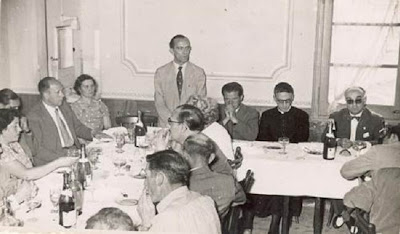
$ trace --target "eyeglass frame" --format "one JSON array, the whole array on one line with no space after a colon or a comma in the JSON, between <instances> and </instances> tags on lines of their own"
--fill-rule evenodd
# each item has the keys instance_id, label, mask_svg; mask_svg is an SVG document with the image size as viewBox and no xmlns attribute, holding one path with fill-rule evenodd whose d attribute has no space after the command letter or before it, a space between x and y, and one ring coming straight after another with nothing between
<instances>
[{"instance_id":1,"label":"eyeglass frame","mask_svg":"<svg viewBox=\"0 0 400 234\"><path fill-rule=\"evenodd\" d=\"M275 101L279 104L292 104L293 102L293 98L284 100L280 100L276 98L275 97Z\"/></svg>"},{"instance_id":2,"label":"eyeglass frame","mask_svg":"<svg viewBox=\"0 0 400 234\"><path fill-rule=\"evenodd\" d=\"M356 98L355 100L353 99L346 99L346 104L350 105L354 104L359 105L363 103L363 99L361 98Z\"/></svg>"},{"instance_id":3,"label":"eyeglass frame","mask_svg":"<svg viewBox=\"0 0 400 234\"><path fill-rule=\"evenodd\" d=\"M176 121L171 119L171 117L170 117L167 119L168 123L168 124L175 123L180 124L184 122L182 121Z\"/></svg>"}]
</instances>

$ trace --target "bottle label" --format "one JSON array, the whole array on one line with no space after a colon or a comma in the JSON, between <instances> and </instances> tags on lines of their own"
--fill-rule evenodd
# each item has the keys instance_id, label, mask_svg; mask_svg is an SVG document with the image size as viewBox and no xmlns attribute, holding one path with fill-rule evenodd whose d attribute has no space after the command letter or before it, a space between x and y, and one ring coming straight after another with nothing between
<instances>
[{"instance_id":1,"label":"bottle label","mask_svg":"<svg viewBox=\"0 0 400 234\"><path fill-rule=\"evenodd\" d=\"M145 145L145 141L146 137L144 136L137 136L136 138L136 142L137 146L144 146Z\"/></svg>"},{"instance_id":2,"label":"bottle label","mask_svg":"<svg viewBox=\"0 0 400 234\"><path fill-rule=\"evenodd\" d=\"M70 227L74 225L75 225L77 218L77 214L75 208L74 210L67 212L63 211L62 213L62 217L63 223L62 225L65 227Z\"/></svg>"},{"instance_id":3,"label":"bottle label","mask_svg":"<svg viewBox=\"0 0 400 234\"><path fill-rule=\"evenodd\" d=\"M336 152L335 148L328 148L327 151L327 159L334 159L335 158L335 154Z\"/></svg>"}]
</instances>

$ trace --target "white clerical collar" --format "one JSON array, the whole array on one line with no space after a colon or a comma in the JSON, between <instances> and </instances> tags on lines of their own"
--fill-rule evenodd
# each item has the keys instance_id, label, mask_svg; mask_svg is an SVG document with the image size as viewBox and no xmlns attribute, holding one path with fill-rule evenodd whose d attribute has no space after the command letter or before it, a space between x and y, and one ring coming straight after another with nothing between
<instances>
[{"instance_id":1,"label":"white clerical collar","mask_svg":"<svg viewBox=\"0 0 400 234\"><path fill-rule=\"evenodd\" d=\"M291 107L292 106L290 106L287 112L284 112L282 111L278 108L277 107L278 112L281 112L279 113L284 114L290 111Z\"/></svg>"}]
</instances>

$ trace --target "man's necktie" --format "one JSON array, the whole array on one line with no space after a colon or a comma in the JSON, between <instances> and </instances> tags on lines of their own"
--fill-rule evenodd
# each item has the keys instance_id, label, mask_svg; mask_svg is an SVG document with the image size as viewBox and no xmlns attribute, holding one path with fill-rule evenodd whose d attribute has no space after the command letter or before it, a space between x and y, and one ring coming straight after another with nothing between
<instances>
[{"instance_id":1,"label":"man's necktie","mask_svg":"<svg viewBox=\"0 0 400 234\"><path fill-rule=\"evenodd\" d=\"M181 65L178 69L180 70L178 71L176 81L177 79L177 86L178 90L179 98L181 97L182 88L183 80L182 67Z\"/></svg>"},{"instance_id":2,"label":"man's necktie","mask_svg":"<svg viewBox=\"0 0 400 234\"><path fill-rule=\"evenodd\" d=\"M74 145L74 141L71 137L68 132L67 127L65 123L61 118L59 113L59 109L57 107L55 111L57 124L58 125L61 137L63 138L64 146L65 147L69 147L73 145Z\"/></svg>"}]
</instances>

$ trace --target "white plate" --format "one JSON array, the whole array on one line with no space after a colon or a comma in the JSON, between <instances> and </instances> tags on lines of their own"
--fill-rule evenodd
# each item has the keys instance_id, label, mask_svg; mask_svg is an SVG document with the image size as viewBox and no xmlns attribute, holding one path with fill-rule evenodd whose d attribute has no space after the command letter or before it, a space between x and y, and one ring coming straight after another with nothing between
<instances>
[{"instance_id":1,"label":"white plate","mask_svg":"<svg viewBox=\"0 0 400 234\"><path fill-rule=\"evenodd\" d=\"M138 200L137 199L129 198L125 198L122 197L115 199L115 202L120 205L125 206L134 206L138 204Z\"/></svg>"}]
</instances>

